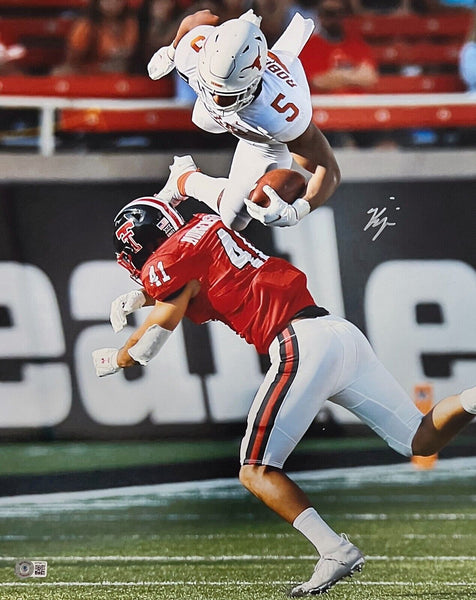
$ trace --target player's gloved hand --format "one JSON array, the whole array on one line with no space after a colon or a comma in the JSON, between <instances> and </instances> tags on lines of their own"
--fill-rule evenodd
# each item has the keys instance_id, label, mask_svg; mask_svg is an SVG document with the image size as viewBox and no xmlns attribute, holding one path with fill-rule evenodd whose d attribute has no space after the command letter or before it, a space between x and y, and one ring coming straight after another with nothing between
<instances>
[{"instance_id":1,"label":"player's gloved hand","mask_svg":"<svg viewBox=\"0 0 476 600\"><path fill-rule=\"evenodd\" d=\"M269 186L263 186L263 192L270 198L270 203L268 207L262 207L245 198L245 202L249 215L266 225L284 227L296 225L300 220L310 212L310 204L302 198L295 200L293 204L289 204L284 201L274 189Z\"/></svg>"},{"instance_id":2,"label":"player's gloved hand","mask_svg":"<svg viewBox=\"0 0 476 600\"><path fill-rule=\"evenodd\" d=\"M147 66L149 77L154 80L158 80L171 72L175 65L174 63L175 49L172 44L160 48L151 58Z\"/></svg>"},{"instance_id":3,"label":"player's gloved hand","mask_svg":"<svg viewBox=\"0 0 476 600\"><path fill-rule=\"evenodd\" d=\"M146 299L142 291L140 290L134 290L116 298L111 304L110 321L113 329L116 333L122 330L127 323L127 315L144 306Z\"/></svg>"},{"instance_id":4,"label":"player's gloved hand","mask_svg":"<svg viewBox=\"0 0 476 600\"><path fill-rule=\"evenodd\" d=\"M93 361L97 376L102 377L116 373L120 370L117 361L118 350L115 348L102 348L92 352Z\"/></svg>"}]
</instances>

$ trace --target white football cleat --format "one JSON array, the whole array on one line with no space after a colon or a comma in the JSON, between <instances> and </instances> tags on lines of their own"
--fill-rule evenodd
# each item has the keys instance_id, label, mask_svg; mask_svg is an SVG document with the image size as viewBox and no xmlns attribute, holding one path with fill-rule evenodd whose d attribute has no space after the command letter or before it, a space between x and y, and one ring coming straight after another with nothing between
<instances>
[{"instance_id":1,"label":"white football cleat","mask_svg":"<svg viewBox=\"0 0 476 600\"><path fill-rule=\"evenodd\" d=\"M299 585L292 589L291 593L291 597L300 597L310 595L318 595L326 592L339 581L344 578L353 575L354 572L361 571L365 563L364 557L360 550L350 542L345 534L342 534L343 543L332 553L322 556L316 565L310 580Z\"/></svg>"},{"instance_id":2,"label":"white football cleat","mask_svg":"<svg viewBox=\"0 0 476 600\"><path fill-rule=\"evenodd\" d=\"M164 201L170 204L174 207L187 198L185 194L182 186L187 174L199 171L193 159L189 154L184 156L174 156L174 162L169 166L170 174L165 185L155 196Z\"/></svg>"}]
</instances>

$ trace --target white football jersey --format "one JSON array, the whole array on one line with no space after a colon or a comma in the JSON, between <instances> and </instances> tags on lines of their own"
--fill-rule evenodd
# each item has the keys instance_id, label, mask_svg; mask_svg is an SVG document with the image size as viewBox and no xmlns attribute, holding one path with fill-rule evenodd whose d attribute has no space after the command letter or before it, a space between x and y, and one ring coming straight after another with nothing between
<instances>
[{"instance_id":1,"label":"white football jersey","mask_svg":"<svg viewBox=\"0 0 476 600\"><path fill-rule=\"evenodd\" d=\"M297 138L307 129L312 117L312 107L309 86L302 66L298 58L284 51L269 51L267 64L257 96L252 103L238 112L223 116L212 111L200 98L201 93L198 85L197 74L198 55L204 41L215 27L209 26L198 26L183 37L177 47L174 61L178 72L196 92L198 97L193 110L192 120L199 128L212 133L222 133L227 131L239 138L254 143L287 143Z\"/></svg>"}]
</instances>

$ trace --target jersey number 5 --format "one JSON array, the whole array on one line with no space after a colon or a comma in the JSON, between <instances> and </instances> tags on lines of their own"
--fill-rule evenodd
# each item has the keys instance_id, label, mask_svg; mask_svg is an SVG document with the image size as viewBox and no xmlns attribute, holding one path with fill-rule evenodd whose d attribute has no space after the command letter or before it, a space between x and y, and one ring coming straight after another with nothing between
<instances>
[{"instance_id":1,"label":"jersey number 5","mask_svg":"<svg viewBox=\"0 0 476 600\"><path fill-rule=\"evenodd\" d=\"M286 117L286 121L291 122L299 115L299 110L294 103L288 102L284 104L281 102L286 99L284 94L280 93L273 101L270 106L275 109L279 113L285 113L290 110L293 113Z\"/></svg>"}]
</instances>

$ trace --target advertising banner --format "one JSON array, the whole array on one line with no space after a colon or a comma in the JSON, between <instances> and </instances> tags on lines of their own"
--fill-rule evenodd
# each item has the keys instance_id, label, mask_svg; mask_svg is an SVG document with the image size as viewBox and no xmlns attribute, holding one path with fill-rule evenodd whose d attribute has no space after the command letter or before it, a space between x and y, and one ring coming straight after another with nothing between
<instances>
[{"instance_id":1,"label":"advertising banner","mask_svg":"<svg viewBox=\"0 0 476 600\"><path fill-rule=\"evenodd\" d=\"M114 334L108 320L111 301L120 294L138 287L115 262L112 247L112 220L118 209L134 198L160 190L159 182L122 183L74 183L14 184L0 187L0 438L106 438L196 434L218 435L230 424L242 425L268 361L219 322L198 327L186 321L171 337L161 354L146 368L138 367L111 377L96 378L90 352L100 347L120 347L142 315L132 315L124 332ZM265 253L284 256L307 273L310 288L318 303L354 322L366 333L380 358L410 395L415 384L432 382L436 400L476 383L476 239L474 235L476 180L430 181L343 184L328 205L318 209L293 228L266 228L254 223L244 233ZM354 422L350 414L328 404L333 419L346 423ZM183 206L186 216L203 210L203 205L191 200Z\"/></svg>"}]
</instances>

